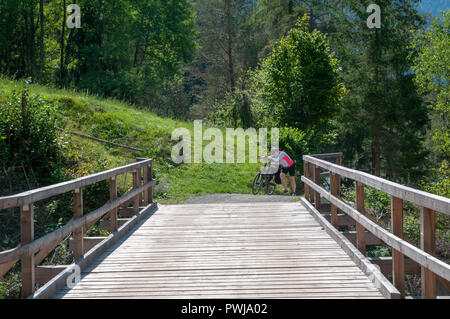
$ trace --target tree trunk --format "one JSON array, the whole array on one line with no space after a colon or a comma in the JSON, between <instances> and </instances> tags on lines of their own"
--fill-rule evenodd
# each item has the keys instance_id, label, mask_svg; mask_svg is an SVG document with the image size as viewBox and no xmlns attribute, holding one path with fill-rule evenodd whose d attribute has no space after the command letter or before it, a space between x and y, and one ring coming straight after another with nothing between
<instances>
[{"instance_id":1,"label":"tree trunk","mask_svg":"<svg viewBox=\"0 0 450 319\"><path fill-rule=\"evenodd\" d=\"M372 174L376 176L381 176L381 128L380 126L382 121L380 117L379 108L379 104L383 102L380 100L377 92L375 100L375 106L373 111L372 126ZM380 45L379 40L378 29L375 29L375 48L376 48L374 65L375 69L375 91L378 91L381 85L379 80L380 76L380 72L379 68L380 64Z\"/></svg>"},{"instance_id":2,"label":"tree trunk","mask_svg":"<svg viewBox=\"0 0 450 319\"><path fill-rule=\"evenodd\" d=\"M40 58L39 77L39 84L42 84L43 73L44 63L44 28L45 24L44 19L44 0L40 0Z\"/></svg>"},{"instance_id":3,"label":"tree trunk","mask_svg":"<svg viewBox=\"0 0 450 319\"><path fill-rule=\"evenodd\" d=\"M64 54L65 40L64 42L65 35L66 15L66 0L63 0L63 13L62 30L60 44L61 53L60 60L60 86L63 87L65 86L65 79L64 60Z\"/></svg>"},{"instance_id":4,"label":"tree trunk","mask_svg":"<svg viewBox=\"0 0 450 319\"><path fill-rule=\"evenodd\" d=\"M30 70L30 75L33 81L34 81L35 75L35 71L36 67L35 62L36 49L35 38L36 30L37 28L34 21L34 11L35 7L33 2L29 9L30 19Z\"/></svg>"},{"instance_id":5,"label":"tree trunk","mask_svg":"<svg viewBox=\"0 0 450 319\"><path fill-rule=\"evenodd\" d=\"M233 46L232 31L232 20L231 5L231 1L229 0L226 3L227 28L227 39L228 45L227 49L228 59L228 68L230 84L231 91L234 92L236 87L234 75L234 70L233 51L232 44Z\"/></svg>"}]
</instances>

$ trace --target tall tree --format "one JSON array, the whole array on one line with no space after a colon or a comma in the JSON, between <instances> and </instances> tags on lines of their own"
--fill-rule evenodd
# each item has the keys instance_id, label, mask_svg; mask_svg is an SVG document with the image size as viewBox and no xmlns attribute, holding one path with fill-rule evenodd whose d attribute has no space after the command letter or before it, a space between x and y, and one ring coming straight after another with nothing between
<instances>
[{"instance_id":1,"label":"tall tree","mask_svg":"<svg viewBox=\"0 0 450 319\"><path fill-rule=\"evenodd\" d=\"M194 61L187 70L190 79L194 79L198 85L196 94L200 109L204 108L203 114L211 110L215 101L223 99L228 92L233 92L238 84L239 77L248 64L249 59L245 46L251 46L251 42L245 42L244 38L248 40L252 39L251 27L247 23L256 9L256 0L197 0L195 5L197 16L197 28L199 32L199 38L200 49L195 57ZM245 35L243 38L243 30L245 30ZM190 89L194 91L195 87ZM253 55L257 56L257 52Z\"/></svg>"},{"instance_id":2,"label":"tall tree","mask_svg":"<svg viewBox=\"0 0 450 319\"><path fill-rule=\"evenodd\" d=\"M427 96L427 100L432 111L433 124L432 137L433 162L436 173L428 184L426 189L442 196L450 197L450 125L449 121L450 107L450 90L449 86L450 78L450 64L448 60L450 56L450 10L446 10L442 15L442 19L436 18L425 32L419 31L415 33L411 48L412 50L411 59L414 63L413 69L415 72L415 82L420 92Z\"/></svg>"},{"instance_id":3,"label":"tall tree","mask_svg":"<svg viewBox=\"0 0 450 319\"><path fill-rule=\"evenodd\" d=\"M65 65L64 61L65 37L66 16L67 5L66 7L66 0L63 0L62 3L63 16L62 23L62 28L60 40L60 86L63 87L65 86Z\"/></svg>"},{"instance_id":4,"label":"tall tree","mask_svg":"<svg viewBox=\"0 0 450 319\"><path fill-rule=\"evenodd\" d=\"M42 84L43 73L45 54L44 41L45 27L45 23L44 18L45 20L44 11L44 0L40 0L39 12L40 28L40 57L39 78L39 84Z\"/></svg>"},{"instance_id":5,"label":"tall tree","mask_svg":"<svg viewBox=\"0 0 450 319\"><path fill-rule=\"evenodd\" d=\"M332 44L344 66L344 80L350 91L344 103L345 107L341 115L340 144L346 151L347 158L353 158L357 167L366 168L363 163L371 163L369 168L372 174L379 176L383 174L390 178L402 178L406 181L417 180L422 173L426 153L421 150L428 122L427 111L412 82L411 64L408 60L408 45L411 40L410 30L418 29L423 25L424 21L417 11L418 0L404 0L400 1L382 0L377 1L381 8L381 28L370 29L366 22L369 15L366 10L371 1L342 1L342 5L334 14L336 32L331 34Z\"/></svg>"}]
</instances>

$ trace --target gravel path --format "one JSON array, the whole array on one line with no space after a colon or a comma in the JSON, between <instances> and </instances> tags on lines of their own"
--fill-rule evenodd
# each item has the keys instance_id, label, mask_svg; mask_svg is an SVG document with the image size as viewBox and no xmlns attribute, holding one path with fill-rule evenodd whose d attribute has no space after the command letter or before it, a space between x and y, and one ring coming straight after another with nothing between
<instances>
[{"instance_id":1,"label":"gravel path","mask_svg":"<svg viewBox=\"0 0 450 319\"><path fill-rule=\"evenodd\" d=\"M209 195L197 197L189 200L182 204L202 204L225 203L233 203L272 202L289 202L298 201L300 197L296 197L277 195L261 195L239 194L212 194L214 195Z\"/></svg>"}]
</instances>

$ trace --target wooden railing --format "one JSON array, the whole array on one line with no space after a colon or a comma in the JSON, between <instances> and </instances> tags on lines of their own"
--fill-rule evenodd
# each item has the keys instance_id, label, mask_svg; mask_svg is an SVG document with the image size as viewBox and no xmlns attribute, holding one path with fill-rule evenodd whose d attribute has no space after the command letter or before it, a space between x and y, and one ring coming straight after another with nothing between
<instances>
[{"instance_id":1,"label":"wooden railing","mask_svg":"<svg viewBox=\"0 0 450 319\"><path fill-rule=\"evenodd\" d=\"M366 252L366 230L392 247L392 267L393 283L403 298L405 294L405 256L418 263L421 267L422 298L436 298L436 279L438 278L448 286L450 279L450 265L440 260L435 257L435 216L436 212L450 216L450 199L414 189L362 172L341 166L341 153L303 156L304 164L304 175L302 179L305 185L305 199L314 204L316 210L320 211L321 196L331 203L331 224L337 228L338 224L338 209L346 214L356 221L356 246L365 256ZM391 213L392 233L379 226L373 218L366 213L364 202L364 185L372 187L391 196ZM409 201L421 207L420 216L420 248L416 247L403 236L403 201ZM340 181L341 177L356 181L356 189L355 208L340 199ZM330 172L330 191L322 187L320 181L321 169ZM336 157L336 164L323 160Z\"/></svg>"},{"instance_id":2,"label":"wooden railing","mask_svg":"<svg viewBox=\"0 0 450 319\"><path fill-rule=\"evenodd\" d=\"M108 227L111 232L115 232L119 228L117 216L119 207L126 207L132 202L133 207L124 209L132 209L133 213L138 213L141 205L146 206L153 202L153 187L156 181L152 179L152 159L139 159L136 163L62 183L45 187L6 197L0 197L0 210L11 208L20 207L20 226L21 242L18 247L6 251L0 252L0 277L4 276L19 260L21 261L22 297L27 297L35 292L36 286L36 270L38 265L56 248L59 243L72 234L71 248L73 251L75 260L81 259L86 252L84 234L98 221L103 217L107 222ZM66 225L38 239L34 238L34 215L33 204L41 200L72 191L74 196L73 219ZM95 184L109 179L110 200L103 206L87 214L83 215L83 187ZM123 196L117 198L117 176L133 171L133 188Z\"/></svg>"}]
</instances>

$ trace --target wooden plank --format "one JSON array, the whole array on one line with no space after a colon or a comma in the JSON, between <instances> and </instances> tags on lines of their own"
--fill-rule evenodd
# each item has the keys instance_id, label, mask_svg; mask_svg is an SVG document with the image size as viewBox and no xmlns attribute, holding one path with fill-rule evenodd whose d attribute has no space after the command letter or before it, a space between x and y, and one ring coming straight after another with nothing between
<instances>
[{"instance_id":1,"label":"wooden plank","mask_svg":"<svg viewBox=\"0 0 450 319\"><path fill-rule=\"evenodd\" d=\"M24 254L21 258L21 270L22 288L21 292L22 298L26 298L35 291L35 259L34 254ZM32 204L28 204L30 205L21 206L20 211L21 242L22 246L26 245L30 243L34 240L34 209Z\"/></svg>"},{"instance_id":2,"label":"wooden plank","mask_svg":"<svg viewBox=\"0 0 450 319\"><path fill-rule=\"evenodd\" d=\"M72 248L74 255L75 260L81 259L84 254L84 242L83 238L84 234L84 230L83 225L73 232ZM78 189L75 189L74 194L74 220L83 217L83 192L82 188Z\"/></svg>"},{"instance_id":3,"label":"wooden plank","mask_svg":"<svg viewBox=\"0 0 450 319\"><path fill-rule=\"evenodd\" d=\"M343 154L342 152L337 152L335 153L316 154L310 155L309 156L321 159L339 158L341 158Z\"/></svg>"},{"instance_id":4,"label":"wooden plank","mask_svg":"<svg viewBox=\"0 0 450 319\"><path fill-rule=\"evenodd\" d=\"M355 186L355 196L356 208L361 214L365 214L364 193L364 185L356 181ZM361 251L362 254L366 256L366 231L364 227L359 223L356 223L357 238L356 239L357 248Z\"/></svg>"},{"instance_id":5,"label":"wooden plank","mask_svg":"<svg viewBox=\"0 0 450 319\"><path fill-rule=\"evenodd\" d=\"M149 166L144 166L143 171L143 179L144 184L151 180L152 178L150 177L149 179ZM149 204L149 192L147 191L145 192L144 193L142 205L146 206L147 205Z\"/></svg>"},{"instance_id":6,"label":"wooden plank","mask_svg":"<svg viewBox=\"0 0 450 319\"><path fill-rule=\"evenodd\" d=\"M448 215L450 215L450 199L445 197L439 196L418 190L374 176L370 174L351 169L338 165L316 158L309 156L303 156L303 160L318 166L322 168L338 174L343 177L351 179L384 192L390 195L416 204L422 207L426 207L435 211Z\"/></svg>"},{"instance_id":7,"label":"wooden plank","mask_svg":"<svg viewBox=\"0 0 450 319\"><path fill-rule=\"evenodd\" d=\"M304 175L308 177L309 177L308 174L308 162L304 161ZM307 198L308 200L309 196L309 188L306 184L304 188L304 192L305 198Z\"/></svg>"},{"instance_id":8,"label":"wooden plank","mask_svg":"<svg viewBox=\"0 0 450 319\"><path fill-rule=\"evenodd\" d=\"M332 194L337 197L341 197L339 195L339 189L340 179L338 174L332 173L330 179L331 177L330 183L331 181L331 194ZM335 205L331 205L331 223L334 227L338 227L339 223L338 216L338 210L336 206Z\"/></svg>"},{"instance_id":9,"label":"wooden plank","mask_svg":"<svg viewBox=\"0 0 450 319\"><path fill-rule=\"evenodd\" d=\"M109 213L108 217L109 223L109 229L112 233L118 229L117 216L118 210L117 208L113 208ZM109 190L110 196L110 200L111 202L117 199L117 177L115 176L110 178Z\"/></svg>"},{"instance_id":10,"label":"wooden plank","mask_svg":"<svg viewBox=\"0 0 450 319\"><path fill-rule=\"evenodd\" d=\"M120 209L119 214L123 217L131 217L135 216L137 212L136 212L134 208L122 208L124 209Z\"/></svg>"},{"instance_id":11,"label":"wooden plank","mask_svg":"<svg viewBox=\"0 0 450 319\"><path fill-rule=\"evenodd\" d=\"M375 223L367 217L360 213L352 207L330 194L323 188L302 176L302 181L315 190L321 192L321 195L334 204L341 210L346 213L372 233L394 249L398 250L424 267L430 270L435 274L440 276L446 280L450 280L450 265L425 252L404 240L392 234Z\"/></svg>"},{"instance_id":12,"label":"wooden plank","mask_svg":"<svg viewBox=\"0 0 450 319\"><path fill-rule=\"evenodd\" d=\"M393 275L393 264L392 257L373 257L368 259L370 260L370 261L380 267L380 271L385 275ZM405 258L404 265L404 273L410 275L420 274L420 268L418 264L409 258Z\"/></svg>"},{"instance_id":13,"label":"wooden plank","mask_svg":"<svg viewBox=\"0 0 450 319\"><path fill-rule=\"evenodd\" d=\"M420 247L426 252L433 256L435 255L435 240L436 236L435 229L435 212L427 208L422 207L420 214ZM422 298L427 299L436 299L436 278L433 272L425 267L421 267L422 294Z\"/></svg>"},{"instance_id":14,"label":"wooden plank","mask_svg":"<svg viewBox=\"0 0 450 319\"><path fill-rule=\"evenodd\" d=\"M383 245L384 243L377 237L371 233L367 231L365 231L365 237L366 243L365 241L366 246L372 246ZM357 232L355 231L345 231L347 232L342 232L342 233L346 238L350 240L351 243L355 246L357 246Z\"/></svg>"},{"instance_id":15,"label":"wooden plank","mask_svg":"<svg viewBox=\"0 0 450 319\"><path fill-rule=\"evenodd\" d=\"M8 263L0 264L0 278L1 278L8 273L8 271L20 260L14 260Z\"/></svg>"},{"instance_id":16,"label":"wooden plank","mask_svg":"<svg viewBox=\"0 0 450 319\"><path fill-rule=\"evenodd\" d=\"M140 177L140 169L138 169L133 171L133 188L136 189L140 187L141 180ZM133 209L135 214L137 214L139 212L140 202L140 198L141 194L139 191L139 194L134 197L133 204Z\"/></svg>"},{"instance_id":17,"label":"wooden plank","mask_svg":"<svg viewBox=\"0 0 450 319\"><path fill-rule=\"evenodd\" d=\"M53 244L56 242L60 242L67 236L75 230L83 226L85 226L100 218L110 210L118 206L127 200L136 196L141 191L143 191L155 183L152 181L138 189L134 189L125 195L113 201L82 217L67 224L61 228L49 234L23 246L0 252L0 264L12 261L22 257L22 255L29 255L34 254L39 251L47 249L48 246Z\"/></svg>"},{"instance_id":18,"label":"wooden plank","mask_svg":"<svg viewBox=\"0 0 450 319\"><path fill-rule=\"evenodd\" d=\"M21 193L16 195L4 197L0 197L0 210L21 206L32 203L71 191L109 179L110 178L147 165L151 165L153 160L149 158L149 160L131 164L117 168L69 181L45 187Z\"/></svg>"},{"instance_id":19,"label":"wooden plank","mask_svg":"<svg viewBox=\"0 0 450 319\"><path fill-rule=\"evenodd\" d=\"M154 203L147 207L123 226L116 232L108 236L108 238L103 241L102 245L95 246L97 247L86 254L85 254L84 258L69 266L66 270L62 272L37 291L32 295L27 298L30 299L44 299L49 298L59 290L65 286L68 276L73 274L77 266L82 270L87 268L92 262L98 258L109 248L120 241L134 227L140 222L151 216L157 210L157 205Z\"/></svg>"},{"instance_id":20,"label":"wooden plank","mask_svg":"<svg viewBox=\"0 0 450 319\"><path fill-rule=\"evenodd\" d=\"M341 226L356 226L356 222L349 216L346 214L338 214L338 225ZM327 221L331 222L331 214L323 214Z\"/></svg>"},{"instance_id":21,"label":"wooden plank","mask_svg":"<svg viewBox=\"0 0 450 319\"><path fill-rule=\"evenodd\" d=\"M100 230L108 230L111 228L109 220L101 220L100 223ZM118 228L122 227L122 226L130 220L129 218L118 218L117 221Z\"/></svg>"},{"instance_id":22,"label":"wooden plank","mask_svg":"<svg viewBox=\"0 0 450 319\"><path fill-rule=\"evenodd\" d=\"M153 186L147 190L146 195L148 198L148 203L152 203L153 201ZM152 179L153 181L153 175L152 164L151 164L146 167L148 167L147 174L147 180L151 181Z\"/></svg>"},{"instance_id":23,"label":"wooden plank","mask_svg":"<svg viewBox=\"0 0 450 319\"><path fill-rule=\"evenodd\" d=\"M405 269L404 258L403 254L395 249L392 249L392 266L393 282L394 286L398 289L401 294L401 298L405 298ZM403 200L395 197L391 197L391 211L392 231L394 235L404 240L403 229Z\"/></svg>"},{"instance_id":24,"label":"wooden plank","mask_svg":"<svg viewBox=\"0 0 450 319\"><path fill-rule=\"evenodd\" d=\"M83 255L87 252L93 248L98 244L107 238L108 237L83 237ZM73 249L73 241L72 238L69 242L69 249Z\"/></svg>"},{"instance_id":25,"label":"wooden plank","mask_svg":"<svg viewBox=\"0 0 450 319\"><path fill-rule=\"evenodd\" d=\"M37 266L35 272L35 276L36 284L40 286L44 285L53 278L63 271L69 266L67 265L53 265L51 266Z\"/></svg>"},{"instance_id":26,"label":"wooden plank","mask_svg":"<svg viewBox=\"0 0 450 319\"><path fill-rule=\"evenodd\" d=\"M318 185L320 185L320 168L319 166L315 166L313 167L314 177L314 182ZM314 192L314 202L316 209L320 211L320 207L321 203L320 198L320 193L318 192Z\"/></svg>"},{"instance_id":27,"label":"wooden plank","mask_svg":"<svg viewBox=\"0 0 450 319\"><path fill-rule=\"evenodd\" d=\"M385 298L393 299L397 299L401 296L398 291L382 274L378 268L374 267L370 261L355 247L350 243L348 239L335 228L310 204L306 201L302 199L301 202L307 209L325 229L330 236L336 240L339 245L350 257L357 265L380 290Z\"/></svg>"},{"instance_id":28,"label":"wooden plank","mask_svg":"<svg viewBox=\"0 0 450 319\"><path fill-rule=\"evenodd\" d=\"M282 209L280 205L264 204L243 205L252 209L242 214L231 213L225 218L210 219L211 216L224 211L239 212L243 206L239 204L218 205L224 209L211 209L213 205L194 205L189 207L195 214L178 222L179 211L184 212L185 207L163 207L144 223L134 230L129 237L107 250L101 257L82 272L82 281L73 289L63 289L55 297L95 298L101 296L114 298L120 296L148 298L165 298L190 296L194 298L223 296L227 298L238 296L258 297L301 296L377 297L383 297L378 289L339 246L298 203L290 203L282 208L292 208L293 214L288 217L277 212L275 208ZM267 208L272 213L260 218L260 211Z\"/></svg>"}]
</instances>

